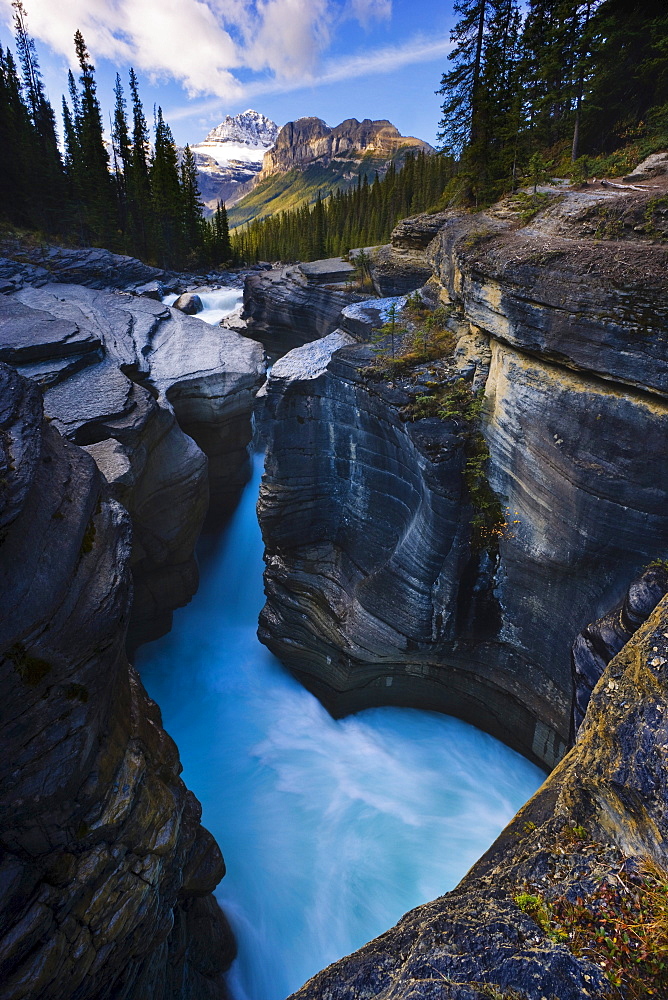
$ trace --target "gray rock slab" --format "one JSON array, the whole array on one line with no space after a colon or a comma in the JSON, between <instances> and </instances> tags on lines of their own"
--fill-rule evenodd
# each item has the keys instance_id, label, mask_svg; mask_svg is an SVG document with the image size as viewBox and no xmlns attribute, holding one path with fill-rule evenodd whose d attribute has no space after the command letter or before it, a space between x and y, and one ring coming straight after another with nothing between
<instances>
[{"instance_id":1,"label":"gray rock slab","mask_svg":"<svg viewBox=\"0 0 668 1000\"><path fill-rule=\"evenodd\" d=\"M106 361L75 374L65 382L49 387L45 393L45 410L61 432L70 437L82 425L102 420L108 421L126 415L131 405L131 395L134 385L118 368L113 362Z\"/></svg>"},{"instance_id":2,"label":"gray rock slab","mask_svg":"<svg viewBox=\"0 0 668 1000\"><path fill-rule=\"evenodd\" d=\"M264 371L264 353L261 345L226 328L211 326L194 317L190 317L172 308L168 320L161 324L146 354L151 374L151 382L161 395L169 396L169 390L175 385L216 375L251 377L255 381Z\"/></svg>"},{"instance_id":3,"label":"gray rock slab","mask_svg":"<svg viewBox=\"0 0 668 1000\"><path fill-rule=\"evenodd\" d=\"M337 350L356 342L355 338L342 330L337 330L326 337L294 349L277 361L273 367L270 376L270 380L314 380L325 372L333 354Z\"/></svg>"},{"instance_id":4,"label":"gray rock slab","mask_svg":"<svg viewBox=\"0 0 668 1000\"><path fill-rule=\"evenodd\" d=\"M310 283L319 284L344 282L352 279L355 275L355 267L339 257L321 260L299 264L299 268Z\"/></svg>"},{"instance_id":5,"label":"gray rock slab","mask_svg":"<svg viewBox=\"0 0 668 1000\"><path fill-rule=\"evenodd\" d=\"M15 299L0 295L0 360L13 365L79 355L98 350L102 342L89 330L80 328L73 318L61 319L46 311L30 307Z\"/></svg>"},{"instance_id":6,"label":"gray rock slab","mask_svg":"<svg viewBox=\"0 0 668 1000\"><path fill-rule=\"evenodd\" d=\"M392 297L370 299L366 301L352 304L344 308L341 315L341 327L358 339L368 339L373 332L390 320L390 312L393 306L397 316L405 304L406 296L396 296Z\"/></svg>"}]
</instances>

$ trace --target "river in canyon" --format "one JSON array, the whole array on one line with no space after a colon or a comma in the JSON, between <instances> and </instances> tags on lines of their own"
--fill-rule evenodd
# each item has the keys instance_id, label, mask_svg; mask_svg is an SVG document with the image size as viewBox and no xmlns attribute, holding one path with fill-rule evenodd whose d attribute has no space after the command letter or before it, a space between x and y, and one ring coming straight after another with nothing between
<instances>
[{"instance_id":1,"label":"river in canyon","mask_svg":"<svg viewBox=\"0 0 668 1000\"><path fill-rule=\"evenodd\" d=\"M261 537L255 511L263 460L259 453L254 460L254 474L228 527L216 536L202 536L199 548L201 583L193 602L175 613L171 634L140 649L136 661L148 691L162 709L165 727L180 748L185 781L202 802L204 822L223 848L228 872L216 893L233 926L240 948L228 980L235 1000L281 1000L321 968L385 930L407 910L452 888L544 778L542 771L493 738L456 719L414 709L378 708L335 721L256 639L257 617L263 603Z\"/></svg>"},{"instance_id":2,"label":"river in canyon","mask_svg":"<svg viewBox=\"0 0 668 1000\"><path fill-rule=\"evenodd\" d=\"M179 747L186 782L203 804L203 824L213 832L225 855L227 873L216 893L232 924L240 948L228 979L234 1000L282 1000L316 972L384 931L408 910L451 889L545 778L538 768L490 736L458 720L426 711L388 707L369 710L335 721L256 639L257 619L263 603L263 545L255 511L264 458L256 452L251 479L225 531L201 537L198 549L201 578L198 592L190 604L176 612L171 633L139 650L136 662L149 693L161 707L165 727ZM197 317L213 324L239 307L241 289L228 288L200 294L205 308Z\"/></svg>"}]
</instances>

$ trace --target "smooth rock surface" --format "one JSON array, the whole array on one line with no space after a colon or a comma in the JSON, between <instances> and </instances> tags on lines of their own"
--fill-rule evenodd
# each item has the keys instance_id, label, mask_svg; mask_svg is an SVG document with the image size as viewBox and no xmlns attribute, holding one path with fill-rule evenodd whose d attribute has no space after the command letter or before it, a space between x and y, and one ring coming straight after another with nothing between
<instances>
[{"instance_id":1,"label":"smooth rock surface","mask_svg":"<svg viewBox=\"0 0 668 1000\"><path fill-rule=\"evenodd\" d=\"M125 510L112 498L93 460L43 419L39 387L0 363L0 524L0 670L2 674L3 767L0 782L0 997L6 1000L136 1000L149 996L162 1000L178 995L189 1000L221 1000L226 995L222 975L235 950L226 921L210 894L224 873L223 857L210 834L200 826L200 806L178 776L181 769L176 747L161 727L160 713L125 658L124 648L130 605L130 524Z\"/></svg>"},{"instance_id":2,"label":"smooth rock surface","mask_svg":"<svg viewBox=\"0 0 668 1000\"><path fill-rule=\"evenodd\" d=\"M232 332L212 327L150 299L63 283L23 288L10 297L0 296L0 319L6 317L0 336L23 373L44 385L46 413L69 439L88 448L110 483L113 495L130 511L134 526L132 563L135 586L131 646L168 630L173 609L189 599L198 585L193 552L212 492L218 505L228 507L247 477L247 446L251 436L252 397L264 371L262 347Z\"/></svg>"},{"instance_id":3,"label":"smooth rock surface","mask_svg":"<svg viewBox=\"0 0 668 1000\"><path fill-rule=\"evenodd\" d=\"M33 283L35 278L74 284L100 289L133 289L157 280L165 287L169 287L178 280L176 275L162 269L149 266L136 259L100 248L68 248L57 246L28 246L23 242L7 240L0 244L0 277L11 274L19 277L19 282ZM15 253L18 260L11 259Z\"/></svg>"}]
</instances>

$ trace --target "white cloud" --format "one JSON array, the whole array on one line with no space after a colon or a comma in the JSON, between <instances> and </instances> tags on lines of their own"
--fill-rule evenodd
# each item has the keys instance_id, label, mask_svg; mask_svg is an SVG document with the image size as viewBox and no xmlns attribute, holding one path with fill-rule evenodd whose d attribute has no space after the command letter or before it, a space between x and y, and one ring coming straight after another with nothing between
<instances>
[{"instance_id":1,"label":"white cloud","mask_svg":"<svg viewBox=\"0 0 668 1000\"><path fill-rule=\"evenodd\" d=\"M369 75L389 73L406 66L443 58L452 50L452 44L448 37L427 40L422 37L416 37L399 46L392 46L325 61L320 72L313 74L303 74L291 78L258 80L243 87L243 100L251 100L264 95L289 92L353 79ZM221 101L217 98L177 108L169 108L165 115L171 122L190 117L194 113L205 114L209 112L219 114L221 109Z\"/></svg>"},{"instance_id":2,"label":"white cloud","mask_svg":"<svg viewBox=\"0 0 668 1000\"><path fill-rule=\"evenodd\" d=\"M338 24L351 18L363 24L391 16L391 0L215 0L67 0L54 12L53 0L27 0L29 31L74 65L73 35L77 27L82 31L93 60L100 57L131 64L154 77L177 79L191 95L214 94L231 102L240 99L244 91L236 73L240 68L268 75L272 83L290 82L317 73ZM9 23L11 16L10 0L0 0L0 9Z\"/></svg>"}]
</instances>

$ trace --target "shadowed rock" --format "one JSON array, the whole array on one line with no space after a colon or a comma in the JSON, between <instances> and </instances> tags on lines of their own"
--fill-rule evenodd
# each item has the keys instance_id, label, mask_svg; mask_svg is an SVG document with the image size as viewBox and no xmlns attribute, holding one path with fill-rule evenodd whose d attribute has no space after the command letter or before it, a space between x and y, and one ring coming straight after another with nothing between
<instances>
[{"instance_id":1,"label":"shadowed rock","mask_svg":"<svg viewBox=\"0 0 668 1000\"><path fill-rule=\"evenodd\" d=\"M43 420L39 387L0 364L0 660L4 765L0 782L0 912L0 996L5 1000L27 997L54 1000L129 1000L148 995L164 1000L176 995L194 1000L219 1000L226 995L221 975L235 953L229 927L210 894L224 873L223 859L212 837L199 824L201 808L179 777L180 765L176 748L161 726L160 714L126 660L124 649L130 602L130 524L125 510L107 494L106 484L92 459ZM206 932L198 942L194 937L202 926Z\"/></svg>"},{"instance_id":2,"label":"shadowed rock","mask_svg":"<svg viewBox=\"0 0 668 1000\"><path fill-rule=\"evenodd\" d=\"M262 342L270 354L280 356L301 345L332 333L341 323L342 310L352 303L368 299L368 294L337 288L329 288L309 279L303 269L311 268L315 277L314 264L276 268L268 272L250 275L244 284L244 310L242 316L247 322L248 335ZM321 263L329 266L332 262L326 261Z\"/></svg>"},{"instance_id":3,"label":"shadowed rock","mask_svg":"<svg viewBox=\"0 0 668 1000\"><path fill-rule=\"evenodd\" d=\"M572 649L574 691L573 714L573 740L581 726L593 689L610 661L621 649L642 624L646 621L668 589L668 566L658 563L646 569L640 577L631 584L623 600L609 613L585 628L575 639Z\"/></svg>"}]
</instances>

